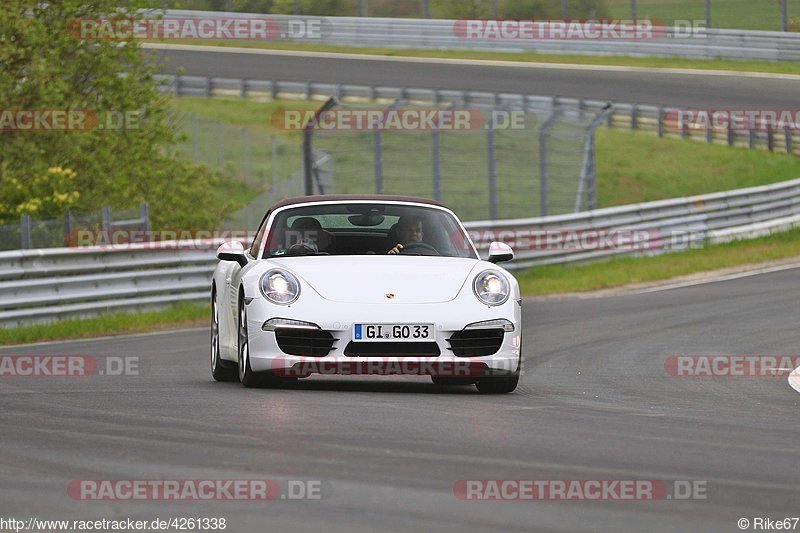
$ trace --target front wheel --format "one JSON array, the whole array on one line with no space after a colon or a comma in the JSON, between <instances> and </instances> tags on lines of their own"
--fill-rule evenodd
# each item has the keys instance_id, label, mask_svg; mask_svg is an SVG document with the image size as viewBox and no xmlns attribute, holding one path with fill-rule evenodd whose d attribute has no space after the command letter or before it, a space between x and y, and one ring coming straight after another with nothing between
<instances>
[{"instance_id":1,"label":"front wheel","mask_svg":"<svg viewBox=\"0 0 800 533\"><path fill-rule=\"evenodd\" d=\"M238 372L240 382L246 387L267 387L274 386L280 383L280 379L268 372L257 373L253 371L250 365L250 355L248 331L247 318L247 314L243 297L239 300L238 327Z\"/></svg>"},{"instance_id":2,"label":"front wheel","mask_svg":"<svg viewBox=\"0 0 800 533\"><path fill-rule=\"evenodd\" d=\"M485 394L503 394L513 392L516 388L519 382L522 364L522 348L520 345L520 354L516 371L510 375L499 377L483 377L477 381L476 386L479 392Z\"/></svg>"},{"instance_id":3,"label":"front wheel","mask_svg":"<svg viewBox=\"0 0 800 533\"><path fill-rule=\"evenodd\" d=\"M211 303L211 336L210 341L211 363L211 369L212 377L217 381L223 382L236 380L237 376L236 366L233 362L222 360L220 353L220 333L219 312L217 300L216 288L212 288Z\"/></svg>"}]
</instances>

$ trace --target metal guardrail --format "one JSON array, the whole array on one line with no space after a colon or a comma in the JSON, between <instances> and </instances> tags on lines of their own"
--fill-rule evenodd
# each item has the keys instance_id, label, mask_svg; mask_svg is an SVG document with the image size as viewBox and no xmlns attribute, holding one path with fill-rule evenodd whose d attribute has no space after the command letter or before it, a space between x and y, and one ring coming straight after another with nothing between
<instances>
[{"instance_id":1,"label":"metal guardrail","mask_svg":"<svg viewBox=\"0 0 800 533\"><path fill-rule=\"evenodd\" d=\"M291 32L282 32L282 40L320 44L365 47L383 47L417 49L440 49L604 55L649 56L667 56L693 58L716 58L782 61L800 61L800 33L726 29L701 29L690 32L680 28L668 27L656 28L652 38L633 40L581 40L565 38L547 39L465 39L456 29L458 23L463 21L440 19L415 19L360 17L328 17L277 15L178 10L167 10L166 16L180 18L269 18L280 23L282 29L291 21L302 26L319 22L320 32L312 37L290 38Z\"/></svg>"},{"instance_id":2,"label":"metal guardrail","mask_svg":"<svg viewBox=\"0 0 800 533\"><path fill-rule=\"evenodd\" d=\"M293 82L180 75L158 75L162 91L179 96L229 96L271 100L284 99L325 100L332 96L343 102L353 103L366 102L390 103L398 100L421 105L448 105L489 109L520 109L532 114L549 115L558 107L574 113L593 115L600 113L608 103L603 101L496 92L468 91L303 82ZM800 132L789 129L781 131L745 130L678 125L677 118L678 108L614 102L607 121L607 127L653 132L660 136L677 137L701 142L753 148L800 155Z\"/></svg>"},{"instance_id":3,"label":"metal guardrail","mask_svg":"<svg viewBox=\"0 0 800 533\"><path fill-rule=\"evenodd\" d=\"M514 269L536 265L586 261L627 254L657 254L674 251L685 246L755 237L800 226L800 178L786 182L717 193L600 209L579 213L527 219L470 222L465 225L485 256L490 240L500 240L516 246L516 260L508 265ZM210 275L216 262L214 255L217 241L179 241L154 247L144 244L103 248L22 250L0 253L0 327L93 315L114 311L164 307L179 301L203 301L209 297ZM578 247L539 249L524 246L534 232L565 232L571 230L638 231L647 232L649 247L642 249L605 245L589 250Z\"/></svg>"}]
</instances>

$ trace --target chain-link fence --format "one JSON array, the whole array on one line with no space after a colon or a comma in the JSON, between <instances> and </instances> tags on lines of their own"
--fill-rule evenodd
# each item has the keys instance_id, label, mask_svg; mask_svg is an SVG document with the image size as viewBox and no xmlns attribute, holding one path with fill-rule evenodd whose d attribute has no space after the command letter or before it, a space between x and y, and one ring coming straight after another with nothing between
<instances>
[{"instance_id":1,"label":"chain-link fence","mask_svg":"<svg viewBox=\"0 0 800 533\"><path fill-rule=\"evenodd\" d=\"M595 116L575 108L557 108L548 114L527 112L520 109L468 109L473 127L463 129L401 130L378 128L366 131L318 128L311 135L316 160L313 170L319 172L318 163L323 166L322 175L331 182L321 189L314 179L311 192L346 194L365 193L412 195L440 200L452 208L465 220L505 219L567 213L594 207L594 156L586 132L593 134ZM385 115L390 112L401 114L410 112L424 113L425 109L396 103L380 110ZM329 113L367 112L364 107L339 106ZM443 111L457 112L451 108ZM329 157L319 157L320 152Z\"/></svg>"},{"instance_id":2,"label":"chain-link fence","mask_svg":"<svg viewBox=\"0 0 800 533\"><path fill-rule=\"evenodd\" d=\"M104 236L107 240L115 230L134 230L149 231L150 227L149 205L143 202L138 209L112 209L106 206L97 212L80 213L68 212L61 217L55 218L38 219L22 214L18 223L0 225L0 250L8 250L61 247L79 245L75 238L82 232L92 232L95 236L99 232L105 232Z\"/></svg>"}]
</instances>

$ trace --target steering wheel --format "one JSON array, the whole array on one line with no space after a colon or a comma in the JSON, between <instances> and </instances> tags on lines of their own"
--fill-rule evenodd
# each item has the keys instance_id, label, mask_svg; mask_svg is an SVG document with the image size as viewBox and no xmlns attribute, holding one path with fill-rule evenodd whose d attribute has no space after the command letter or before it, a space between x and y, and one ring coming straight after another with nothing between
<instances>
[{"instance_id":1,"label":"steering wheel","mask_svg":"<svg viewBox=\"0 0 800 533\"><path fill-rule=\"evenodd\" d=\"M429 244L422 242L411 242L406 244L400 252L400 254L437 256L441 255L436 248Z\"/></svg>"}]
</instances>

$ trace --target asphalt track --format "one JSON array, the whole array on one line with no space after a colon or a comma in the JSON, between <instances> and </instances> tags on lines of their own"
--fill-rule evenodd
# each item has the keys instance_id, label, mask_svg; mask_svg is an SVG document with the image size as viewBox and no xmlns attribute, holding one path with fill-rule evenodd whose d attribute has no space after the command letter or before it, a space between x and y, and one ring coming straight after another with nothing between
<instances>
[{"instance_id":1,"label":"asphalt track","mask_svg":"<svg viewBox=\"0 0 800 533\"><path fill-rule=\"evenodd\" d=\"M797 109L800 90L800 78L789 76L783 78L755 77L696 72L686 73L652 70L611 70L587 67L504 66L489 62L472 64L437 63L422 59L407 61L388 58L320 57L312 54L260 51L224 52L211 49L195 50L173 50L147 51L166 66L166 72L173 73L180 67L188 75L291 81L303 81L409 87L505 92L577 98L706 109Z\"/></svg>"},{"instance_id":2,"label":"asphalt track","mask_svg":"<svg viewBox=\"0 0 800 533\"><path fill-rule=\"evenodd\" d=\"M154 335L5 348L0 354L73 354L140 357L141 374L121 377L0 378L0 517L91 518L207 516L227 517L229 531L487 531L737 531L738 518L800 516L799 396L785 378L693 378L668 376L663 364L671 354L797 354L800 341L797 269L784 271L658 292L597 298L528 300L524 303L525 371L519 390L508 396L481 396L471 387L436 388L426 378L314 377L278 390L248 390L235 383L216 383L209 378L206 331L195 330ZM321 500L253 502L105 502L73 500L67 493L68 482L79 479L197 479L321 480L324 496ZM706 481L708 498L684 501L460 501L452 488L460 479L619 479Z\"/></svg>"}]
</instances>

